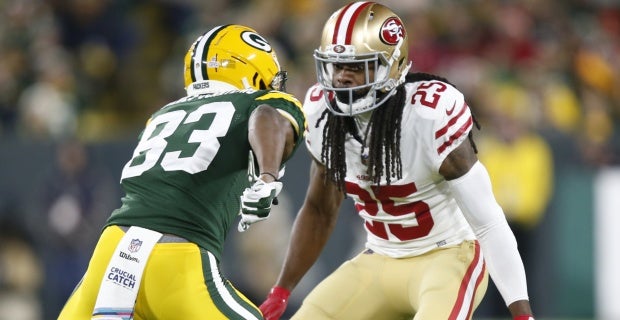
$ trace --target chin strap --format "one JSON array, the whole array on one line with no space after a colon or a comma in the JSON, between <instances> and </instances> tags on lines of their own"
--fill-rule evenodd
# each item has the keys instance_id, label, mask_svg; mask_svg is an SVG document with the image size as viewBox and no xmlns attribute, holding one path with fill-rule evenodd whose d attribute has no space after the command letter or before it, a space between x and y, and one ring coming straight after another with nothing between
<instances>
[{"instance_id":1,"label":"chin strap","mask_svg":"<svg viewBox=\"0 0 620 320\"><path fill-rule=\"evenodd\" d=\"M325 94L327 102L328 108L333 112L340 115L347 116L352 116L370 111L375 109L380 106L384 103L398 91L393 89L378 99L377 98L377 90L371 89L367 95L363 97L358 99L351 103L344 103L340 101L336 98L334 100L339 110L334 110L327 99L328 95L329 94ZM405 74L402 75L403 82Z\"/></svg>"},{"instance_id":2,"label":"chin strap","mask_svg":"<svg viewBox=\"0 0 620 320\"><path fill-rule=\"evenodd\" d=\"M371 110L377 107L373 104L375 104L375 99L376 95L374 91L370 90L368 94L363 97L358 99L351 103L344 103L340 101L336 98L335 100L336 104L340 110L341 114L347 116L351 116Z\"/></svg>"}]
</instances>

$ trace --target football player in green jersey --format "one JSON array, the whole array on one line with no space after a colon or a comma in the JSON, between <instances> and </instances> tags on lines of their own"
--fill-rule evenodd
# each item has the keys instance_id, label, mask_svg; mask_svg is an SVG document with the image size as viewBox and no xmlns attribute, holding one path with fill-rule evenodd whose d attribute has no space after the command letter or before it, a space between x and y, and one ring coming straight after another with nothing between
<instances>
[{"instance_id":1,"label":"football player in green jersey","mask_svg":"<svg viewBox=\"0 0 620 320\"><path fill-rule=\"evenodd\" d=\"M152 115L140 136L132 157L124 167L121 177L121 185L126 194L122 199L122 206L113 212L107 222L83 278L61 312L59 319L251 319L262 319L261 311L221 275L219 265L227 233L240 214L239 230L243 231L253 223L267 218L273 201L283 187L279 180L285 161L290 158L303 138L305 120L300 101L283 91L287 73L281 70L274 50L264 38L251 28L239 25L216 26L202 35L192 44L184 59L187 96L166 105Z\"/></svg>"}]
</instances>

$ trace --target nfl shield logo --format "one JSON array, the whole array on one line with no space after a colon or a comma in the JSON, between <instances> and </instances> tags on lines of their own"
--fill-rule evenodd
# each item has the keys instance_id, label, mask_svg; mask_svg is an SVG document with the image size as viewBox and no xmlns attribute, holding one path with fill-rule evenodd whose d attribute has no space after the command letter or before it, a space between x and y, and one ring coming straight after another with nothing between
<instances>
[{"instance_id":1,"label":"nfl shield logo","mask_svg":"<svg viewBox=\"0 0 620 320\"><path fill-rule=\"evenodd\" d=\"M132 252L137 252L140 248L143 242L138 239L132 239L132 240L128 248L129 251Z\"/></svg>"}]
</instances>

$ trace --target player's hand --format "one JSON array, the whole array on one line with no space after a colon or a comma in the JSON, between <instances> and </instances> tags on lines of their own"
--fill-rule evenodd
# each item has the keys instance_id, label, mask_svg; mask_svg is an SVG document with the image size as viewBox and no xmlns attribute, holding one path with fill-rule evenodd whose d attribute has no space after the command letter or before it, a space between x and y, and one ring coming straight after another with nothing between
<instances>
[{"instance_id":1,"label":"player's hand","mask_svg":"<svg viewBox=\"0 0 620 320\"><path fill-rule=\"evenodd\" d=\"M286 289L278 286L274 286L271 290L266 299L259 307L263 315L265 320L278 320L282 315L286 309L290 292Z\"/></svg>"},{"instance_id":2,"label":"player's hand","mask_svg":"<svg viewBox=\"0 0 620 320\"><path fill-rule=\"evenodd\" d=\"M514 319L512 320L535 320L533 316L531 315L521 315L514 317Z\"/></svg>"},{"instance_id":3,"label":"player's hand","mask_svg":"<svg viewBox=\"0 0 620 320\"><path fill-rule=\"evenodd\" d=\"M270 182L268 183L259 178L252 186L246 189L241 197L241 219L238 226L238 230L241 232L245 231L253 224L257 222L268 218L271 208L272 203L274 203L277 196L281 191L283 186L282 182L276 181Z\"/></svg>"}]
</instances>

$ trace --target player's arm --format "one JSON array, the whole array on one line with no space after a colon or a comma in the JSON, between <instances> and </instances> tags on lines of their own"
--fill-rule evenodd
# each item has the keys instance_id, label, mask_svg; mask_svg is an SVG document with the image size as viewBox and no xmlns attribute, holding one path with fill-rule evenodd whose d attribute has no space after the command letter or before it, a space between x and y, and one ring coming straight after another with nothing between
<instances>
[{"instance_id":1,"label":"player's arm","mask_svg":"<svg viewBox=\"0 0 620 320\"><path fill-rule=\"evenodd\" d=\"M271 206L275 201L283 186L282 182L278 181L280 168L282 161L290 156L294 149L294 129L289 120L274 108L265 104L256 108L250 116L248 126L248 139L259 168L258 177L251 187L246 188L240 198L241 206L241 219L238 226L239 232L244 232L253 224L268 218L271 210Z\"/></svg>"},{"instance_id":2,"label":"player's arm","mask_svg":"<svg viewBox=\"0 0 620 320\"><path fill-rule=\"evenodd\" d=\"M294 149L295 143L295 136L293 128L290 121L274 108L265 104L256 108L251 115L249 119L248 130L248 139L253 151L259 166L260 178L266 182L271 182L275 180L274 176L277 177L281 166L282 161L290 156Z\"/></svg>"},{"instance_id":3,"label":"player's arm","mask_svg":"<svg viewBox=\"0 0 620 320\"><path fill-rule=\"evenodd\" d=\"M533 313L528 300L525 271L514 236L506 220L502 209L496 201L492 191L489 175L485 168L478 160L472 147L468 141L464 141L446 157L438 171L448 180L452 193L479 240L490 275L505 301L514 319L525 320Z\"/></svg>"},{"instance_id":4,"label":"player's arm","mask_svg":"<svg viewBox=\"0 0 620 320\"><path fill-rule=\"evenodd\" d=\"M316 261L330 236L335 226L340 206L344 197L343 193L339 191L336 185L330 181L324 183L325 167L313 159L310 170L310 180L305 200L295 219L287 252L282 269L275 287L271 291L266 301L259 307L267 320L278 319L284 313L289 294Z\"/></svg>"},{"instance_id":5,"label":"player's arm","mask_svg":"<svg viewBox=\"0 0 620 320\"><path fill-rule=\"evenodd\" d=\"M291 234L291 238L282 270L276 284L289 290L293 289L318 258L336 223L340 205L344 197L335 184L330 181L324 183L325 167L313 159L310 170L310 181L305 200L296 217Z\"/></svg>"}]
</instances>

